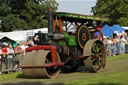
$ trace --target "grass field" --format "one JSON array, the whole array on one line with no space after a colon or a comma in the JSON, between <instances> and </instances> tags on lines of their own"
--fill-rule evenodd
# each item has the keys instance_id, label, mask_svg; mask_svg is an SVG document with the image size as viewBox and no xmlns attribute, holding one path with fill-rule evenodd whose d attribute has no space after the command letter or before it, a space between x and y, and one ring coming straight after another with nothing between
<instances>
[{"instance_id":1,"label":"grass field","mask_svg":"<svg viewBox=\"0 0 128 85\"><path fill-rule=\"evenodd\" d=\"M91 77L87 79L83 79L72 81L70 84L69 82L64 85L128 85L128 68L127 70L116 73L113 73L101 75L91 78Z\"/></svg>"},{"instance_id":2,"label":"grass field","mask_svg":"<svg viewBox=\"0 0 128 85\"><path fill-rule=\"evenodd\" d=\"M96 74L96 76L90 77L80 78L71 80L69 83L69 81L65 81L61 84L42 84L45 85L128 85L128 65L127 65L125 60L128 60L128 54L123 54L121 55L108 57L107 59L107 63L113 63L113 61L117 62L117 64L116 62L118 68L119 68L119 71L115 71L116 70L117 69L113 68L111 69L115 69L114 71L110 71L111 72L102 73L99 75L100 74ZM6 80L10 80L21 79L22 81L23 76L22 72L17 72L19 73L4 74L0 76L0 82L4 82L2 81L6 82ZM125 68L118 67L118 62L122 63L125 64L126 68ZM25 84L21 84L22 85L27 85ZM15 85L19 85L19 84L15 84ZM36 84L31 84L34 85ZM112 66L114 66L113 64ZM90 73L89 75L91 75ZM6 83L5 85L7 85ZM42 85L41 83L40 85Z\"/></svg>"},{"instance_id":3,"label":"grass field","mask_svg":"<svg viewBox=\"0 0 128 85\"><path fill-rule=\"evenodd\" d=\"M75 80L69 83L70 82L64 84L67 85L128 85L128 68L124 69L123 68L121 72L114 73L116 72L110 73L108 73L97 76L92 78L93 77L91 77L87 79L83 79ZM123 55L112 56L108 58L107 59L108 62L113 61L115 61L121 59L128 59L128 54L121 54Z\"/></svg>"},{"instance_id":4,"label":"grass field","mask_svg":"<svg viewBox=\"0 0 128 85\"><path fill-rule=\"evenodd\" d=\"M128 54L120 54L122 55L112 56L108 57L107 59L108 63L109 61L113 61L121 59L128 59Z\"/></svg>"},{"instance_id":5,"label":"grass field","mask_svg":"<svg viewBox=\"0 0 128 85\"><path fill-rule=\"evenodd\" d=\"M15 79L21 76L22 77L23 76L22 72L16 72L14 73L6 74L0 75L0 81L3 81L11 79Z\"/></svg>"}]
</instances>

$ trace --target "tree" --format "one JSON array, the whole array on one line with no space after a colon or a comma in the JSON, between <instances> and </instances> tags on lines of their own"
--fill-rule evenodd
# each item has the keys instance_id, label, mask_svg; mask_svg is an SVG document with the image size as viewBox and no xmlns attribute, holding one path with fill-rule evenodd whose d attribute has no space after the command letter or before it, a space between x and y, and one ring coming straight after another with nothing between
<instances>
[{"instance_id":1,"label":"tree","mask_svg":"<svg viewBox=\"0 0 128 85\"><path fill-rule=\"evenodd\" d=\"M127 3L128 5L128 0L97 0L96 6L94 6L92 10L94 13L94 15L102 17L109 17L110 19L110 23L111 25L116 24L120 24L122 26L128 26L128 7Z\"/></svg>"},{"instance_id":2,"label":"tree","mask_svg":"<svg viewBox=\"0 0 128 85\"><path fill-rule=\"evenodd\" d=\"M29 29L35 29L45 27L47 27L47 21L42 19L41 18L41 14L46 15L47 13L48 8L54 8L54 12L55 11L58 5L56 1L54 0L0 0L0 18L2 21L2 28L0 30L3 31L12 31L18 29L24 29L22 30Z\"/></svg>"},{"instance_id":3,"label":"tree","mask_svg":"<svg viewBox=\"0 0 128 85\"><path fill-rule=\"evenodd\" d=\"M12 14L7 15L9 16L4 17L2 22L2 26L1 30L5 32L8 31L9 31L25 28L23 29L27 29L27 27L28 27L26 23L23 19L20 19L19 17ZM5 30L5 28L6 28L6 29Z\"/></svg>"}]
</instances>

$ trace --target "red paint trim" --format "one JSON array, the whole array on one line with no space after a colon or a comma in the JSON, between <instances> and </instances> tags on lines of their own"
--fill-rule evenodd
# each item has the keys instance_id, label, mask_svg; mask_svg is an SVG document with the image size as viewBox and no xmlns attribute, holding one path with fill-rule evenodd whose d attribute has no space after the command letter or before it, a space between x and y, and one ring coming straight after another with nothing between
<instances>
[{"instance_id":1,"label":"red paint trim","mask_svg":"<svg viewBox=\"0 0 128 85\"><path fill-rule=\"evenodd\" d=\"M61 34L62 32L62 19L60 17L59 22L60 20L60 27L59 25L60 31Z\"/></svg>"},{"instance_id":2,"label":"red paint trim","mask_svg":"<svg viewBox=\"0 0 128 85\"><path fill-rule=\"evenodd\" d=\"M75 24L77 29L79 26L79 25L76 21Z\"/></svg>"},{"instance_id":3,"label":"red paint trim","mask_svg":"<svg viewBox=\"0 0 128 85\"><path fill-rule=\"evenodd\" d=\"M25 49L25 52L28 52L34 50L51 50L52 62L56 62L56 46L43 45L41 46L36 46L30 47Z\"/></svg>"},{"instance_id":4,"label":"red paint trim","mask_svg":"<svg viewBox=\"0 0 128 85\"><path fill-rule=\"evenodd\" d=\"M46 67L50 67L59 66L63 66L64 64L60 62L56 63L57 62L54 63L46 64L43 66L20 66L20 68L25 69L30 69L28 68L35 69L42 69Z\"/></svg>"},{"instance_id":5,"label":"red paint trim","mask_svg":"<svg viewBox=\"0 0 128 85\"><path fill-rule=\"evenodd\" d=\"M56 63L55 61L55 63L45 64L44 68L45 67L49 67L58 66L63 66L64 64L60 62Z\"/></svg>"},{"instance_id":6,"label":"red paint trim","mask_svg":"<svg viewBox=\"0 0 128 85\"><path fill-rule=\"evenodd\" d=\"M25 69L42 69L46 67L42 66L20 66L20 68Z\"/></svg>"},{"instance_id":7,"label":"red paint trim","mask_svg":"<svg viewBox=\"0 0 128 85\"><path fill-rule=\"evenodd\" d=\"M86 57L84 56L79 56L80 59Z\"/></svg>"},{"instance_id":8,"label":"red paint trim","mask_svg":"<svg viewBox=\"0 0 128 85\"><path fill-rule=\"evenodd\" d=\"M79 26L77 22L71 24L77 29Z\"/></svg>"},{"instance_id":9,"label":"red paint trim","mask_svg":"<svg viewBox=\"0 0 128 85\"><path fill-rule=\"evenodd\" d=\"M54 28L53 26L53 31L57 25L58 28L59 26L60 32L61 34L62 32L62 19L60 17L58 22L58 19L57 22L54 18L53 20L55 23Z\"/></svg>"},{"instance_id":10,"label":"red paint trim","mask_svg":"<svg viewBox=\"0 0 128 85\"><path fill-rule=\"evenodd\" d=\"M54 45L51 49L52 62L56 62L56 47Z\"/></svg>"},{"instance_id":11,"label":"red paint trim","mask_svg":"<svg viewBox=\"0 0 128 85\"><path fill-rule=\"evenodd\" d=\"M85 58L90 56L78 56L79 59Z\"/></svg>"},{"instance_id":12,"label":"red paint trim","mask_svg":"<svg viewBox=\"0 0 128 85\"><path fill-rule=\"evenodd\" d=\"M99 31L99 37L100 41L102 37L101 35L101 26L100 26L95 29Z\"/></svg>"},{"instance_id":13,"label":"red paint trim","mask_svg":"<svg viewBox=\"0 0 128 85\"><path fill-rule=\"evenodd\" d=\"M55 23L54 28L53 26L53 31L57 25L58 28L59 26L59 25L57 21L53 19L53 20Z\"/></svg>"}]
</instances>

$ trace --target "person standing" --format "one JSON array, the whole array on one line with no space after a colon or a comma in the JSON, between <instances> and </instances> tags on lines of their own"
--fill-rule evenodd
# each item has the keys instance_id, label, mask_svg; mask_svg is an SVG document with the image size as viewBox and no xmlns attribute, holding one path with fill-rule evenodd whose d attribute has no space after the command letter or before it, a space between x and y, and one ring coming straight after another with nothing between
<instances>
[{"instance_id":1,"label":"person standing","mask_svg":"<svg viewBox=\"0 0 128 85\"><path fill-rule=\"evenodd\" d=\"M7 74L8 72L8 63L7 59L8 51L5 44L3 44L1 49L2 53L1 60L0 68L0 72L2 72L2 67L3 61L5 63Z\"/></svg>"},{"instance_id":2,"label":"person standing","mask_svg":"<svg viewBox=\"0 0 128 85\"><path fill-rule=\"evenodd\" d=\"M25 55L25 50L28 46L27 47L27 42L23 42L23 43L24 44L19 46L23 49L23 52L24 50L23 55Z\"/></svg>"},{"instance_id":3,"label":"person standing","mask_svg":"<svg viewBox=\"0 0 128 85\"><path fill-rule=\"evenodd\" d=\"M9 44L7 49L8 51L8 58L7 56L8 60L8 71L10 71L11 67L11 66L13 62L14 51L11 44Z\"/></svg>"},{"instance_id":4,"label":"person standing","mask_svg":"<svg viewBox=\"0 0 128 85\"><path fill-rule=\"evenodd\" d=\"M107 37L104 36L104 38L103 42L106 48L107 48Z\"/></svg>"},{"instance_id":5,"label":"person standing","mask_svg":"<svg viewBox=\"0 0 128 85\"><path fill-rule=\"evenodd\" d=\"M111 40L108 35L107 40L107 47L108 57L112 55L112 50L111 48L112 42Z\"/></svg>"},{"instance_id":6,"label":"person standing","mask_svg":"<svg viewBox=\"0 0 128 85\"><path fill-rule=\"evenodd\" d=\"M30 40L29 40L27 45L28 47L32 47L33 46L33 42Z\"/></svg>"},{"instance_id":7,"label":"person standing","mask_svg":"<svg viewBox=\"0 0 128 85\"><path fill-rule=\"evenodd\" d=\"M117 49L117 54L120 54L121 52L121 41L120 37L121 37L119 33L116 38L116 43L117 41L116 45Z\"/></svg>"},{"instance_id":8,"label":"person standing","mask_svg":"<svg viewBox=\"0 0 128 85\"><path fill-rule=\"evenodd\" d=\"M0 44L0 68L1 68L1 63L2 53L2 49L1 51L2 46ZM0 76L2 74L1 70L0 71Z\"/></svg>"},{"instance_id":9,"label":"person standing","mask_svg":"<svg viewBox=\"0 0 128 85\"><path fill-rule=\"evenodd\" d=\"M125 44L126 40L124 35L122 35L121 38L121 53L123 53L124 55L125 51Z\"/></svg>"},{"instance_id":10,"label":"person standing","mask_svg":"<svg viewBox=\"0 0 128 85\"><path fill-rule=\"evenodd\" d=\"M19 67L21 63L23 56L23 52L24 52L22 48L21 48L19 44L17 44L17 45L14 49L15 56L14 56L13 60L14 66L14 70L17 71L19 70Z\"/></svg>"},{"instance_id":11,"label":"person standing","mask_svg":"<svg viewBox=\"0 0 128 85\"><path fill-rule=\"evenodd\" d=\"M113 56L116 56L117 52L116 41L116 37L114 37L113 40Z\"/></svg>"}]
</instances>

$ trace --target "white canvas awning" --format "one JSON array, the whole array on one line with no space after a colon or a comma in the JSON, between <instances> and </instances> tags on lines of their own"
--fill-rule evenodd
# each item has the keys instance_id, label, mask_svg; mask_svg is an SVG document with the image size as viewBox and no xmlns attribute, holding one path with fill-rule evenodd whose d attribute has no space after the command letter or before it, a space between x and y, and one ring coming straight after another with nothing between
<instances>
[{"instance_id":1,"label":"white canvas awning","mask_svg":"<svg viewBox=\"0 0 128 85\"><path fill-rule=\"evenodd\" d=\"M27 37L32 36L39 31L41 31L43 33L48 33L48 28L39 28L41 29L27 30L20 31L6 32L1 32L0 35L0 39L3 39L1 38L6 37L12 40L17 41L26 41L27 39Z\"/></svg>"},{"instance_id":2,"label":"white canvas awning","mask_svg":"<svg viewBox=\"0 0 128 85\"><path fill-rule=\"evenodd\" d=\"M124 28L126 30L128 30L128 27L121 27Z\"/></svg>"}]
</instances>

